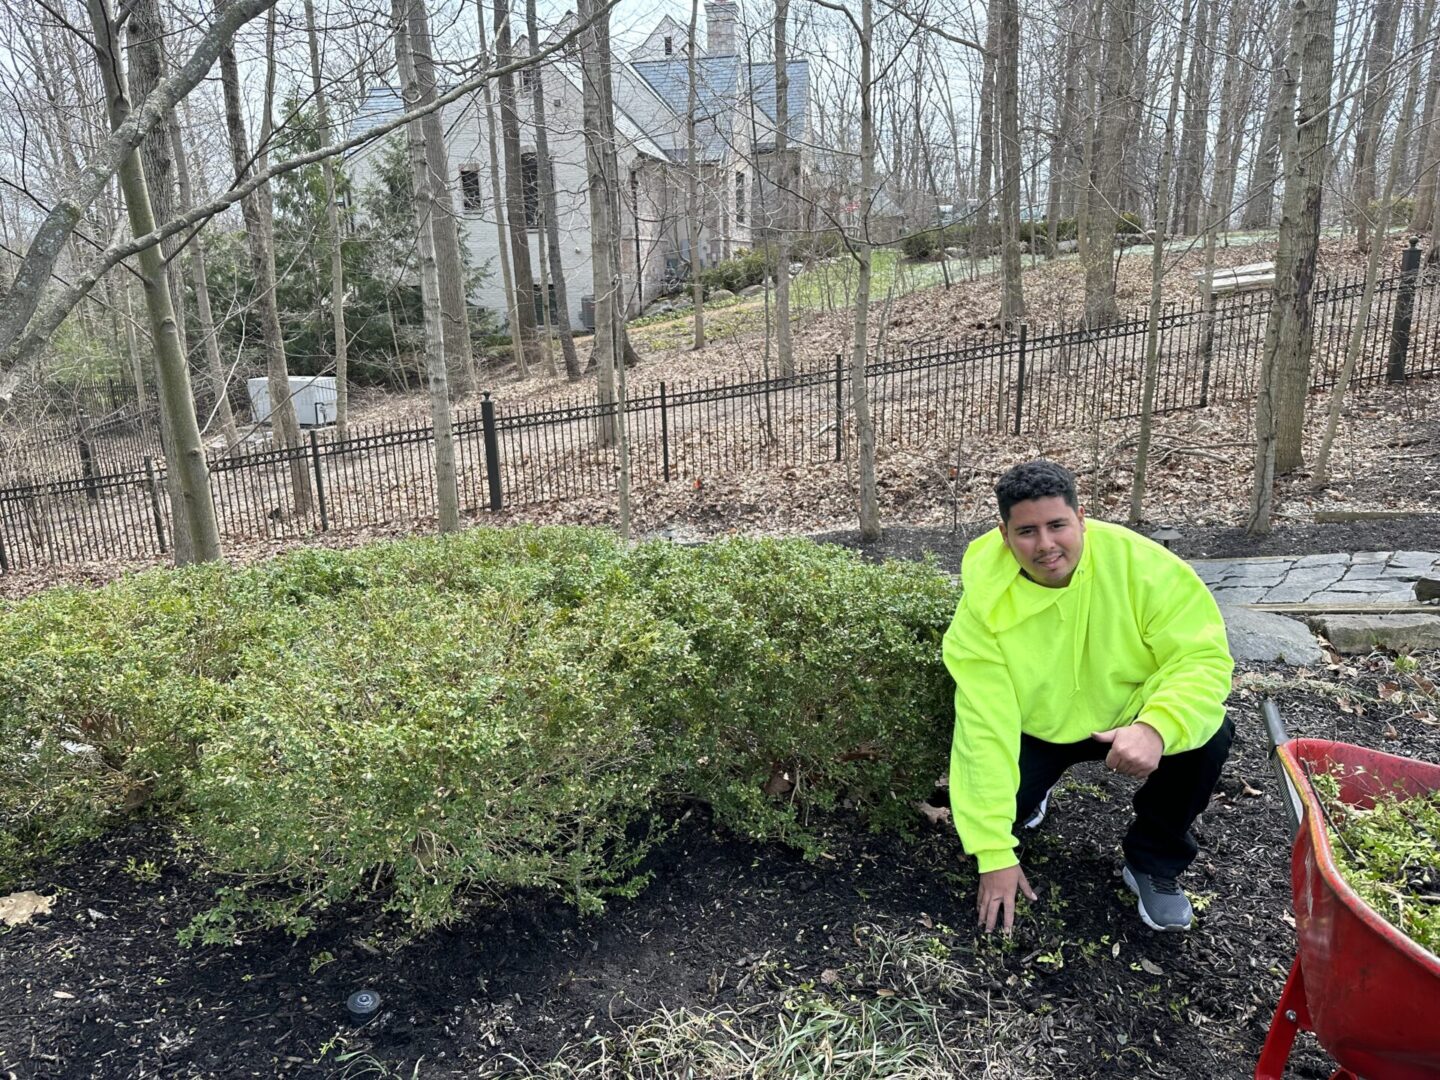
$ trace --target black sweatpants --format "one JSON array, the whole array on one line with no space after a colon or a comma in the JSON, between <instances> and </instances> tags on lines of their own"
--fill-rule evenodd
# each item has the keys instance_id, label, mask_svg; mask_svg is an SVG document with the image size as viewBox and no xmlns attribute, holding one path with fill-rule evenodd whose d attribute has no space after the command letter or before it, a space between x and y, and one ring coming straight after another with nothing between
<instances>
[{"instance_id":1,"label":"black sweatpants","mask_svg":"<svg viewBox=\"0 0 1440 1080\"><path fill-rule=\"evenodd\" d=\"M1199 848L1190 828L1198 815L1205 809L1216 786L1233 739L1234 725L1228 716L1215 734L1203 747L1163 757L1158 767L1142 784L1133 798L1135 818L1122 844L1125 857L1137 870L1161 877L1177 877L1195 859ZM1020 783L1017 795L1017 824L1029 820L1043 797L1070 766L1083 761L1105 759L1111 746L1093 739L1067 744L1050 743L1022 733L1019 761Z\"/></svg>"}]
</instances>

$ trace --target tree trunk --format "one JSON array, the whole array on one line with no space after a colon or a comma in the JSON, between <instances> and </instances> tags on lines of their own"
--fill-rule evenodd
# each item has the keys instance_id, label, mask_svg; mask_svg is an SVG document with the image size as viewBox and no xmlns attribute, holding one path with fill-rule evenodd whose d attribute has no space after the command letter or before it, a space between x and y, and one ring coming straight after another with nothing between
<instances>
[{"instance_id":1,"label":"tree trunk","mask_svg":"<svg viewBox=\"0 0 1440 1080\"><path fill-rule=\"evenodd\" d=\"M344 305L345 294L341 237L333 160L327 156L321 163L326 206L326 240L330 249L330 287L332 326L334 341L336 400L335 424L337 437L343 441L348 435L348 346ZM328 145L331 137L327 101L322 81L313 0L304 0L312 86L316 106L320 145Z\"/></svg>"},{"instance_id":2,"label":"tree trunk","mask_svg":"<svg viewBox=\"0 0 1440 1080\"><path fill-rule=\"evenodd\" d=\"M507 315L506 321L510 332L512 354L518 372L526 369L525 348L520 328L517 301L510 259L508 223L501 179L502 175L497 140L497 124L490 80L486 80L482 85L481 91L484 102L492 204ZM479 55L482 68L490 67L485 22L485 0L475 0L479 38Z\"/></svg>"},{"instance_id":3,"label":"tree trunk","mask_svg":"<svg viewBox=\"0 0 1440 1080\"><path fill-rule=\"evenodd\" d=\"M1375 197L1376 164L1392 76L1390 70L1398 21L1399 0L1377 0L1366 56L1364 87L1362 91L1351 195L1351 216L1357 232L1357 248L1362 251L1369 250L1371 204Z\"/></svg>"},{"instance_id":4,"label":"tree trunk","mask_svg":"<svg viewBox=\"0 0 1440 1080\"><path fill-rule=\"evenodd\" d=\"M1287 3L1282 8L1274 28L1269 69L1272 73L1265 116L1247 189L1245 207L1240 226L1247 230L1268 228L1272 222L1275 202L1275 181L1278 173L1283 129L1288 121L1288 112L1294 106L1293 97L1287 98L1286 93L1294 94L1294 83L1287 81L1283 70L1293 29L1293 14L1291 5Z\"/></svg>"},{"instance_id":5,"label":"tree trunk","mask_svg":"<svg viewBox=\"0 0 1440 1080\"><path fill-rule=\"evenodd\" d=\"M220 351L208 287L208 274L203 244L198 236L191 243L189 250L199 329L203 342L207 374L216 403L215 407L227 448L233 451L239 443L238 429L227 391L228 384ZM194 205L187 154L182 133L177 119L172 113L170 130L179 189L179 208L182 213L188 212Z\"/></svg>"},{"instance_id":6,"label":"tree trunk","mask_svg":"<svg viewBox=\"0 0 1440 1080\"><path fill-rule=\"evenodd\" d=\"M789 121L788 99L789 83L787 48L787 22L790 0L776 0L774 30L774 62L776 93L775 178L776 205L776 226L774 233L776 347L778 370L781 378L795 375L790 308L790 231L792 227L791 212L794 183L789 163L788 125Z\"/></svg>"},{"instance_id":7,"label":"tree trunk","mask_svg":"<svg viewBox=\"0 0 1440 1080\"><path fill-rule=\"evenodd\" d=\"M438 277L445 352L450 378L458 395L470 392L474 386L473 358L468 323L467 294L446 144L445 132L440 110L435 110L422 117L426 158L430 173L429 184L436 213L431 226ZM408 36L415 75L415 97L407 103L409 107L434 101L436 97L434 52L425 0L414 0L408 7Z\"/></svg>"},{"instance_id":8,"label":"tree trunk","mask_svg":"<svg viewBox=\"0 0 1440 1080\"><path fill-rule=\"evenodd\" d=\"M1171 224L1176 232L1189 236L1197 235L1203 185L1214 58L1213 45L1213 24L1219 17L1212 0L1199 0L1195 21L1195 47L1191 52L1185 84L1185 103L1173 213Z\"/></svg>"},{"instance_id":9,"label":"tree trunk","mask_svg":"<svg viewBox=\"0 0 1440 1080\"><path fill-rule=\"evenodd\" d=\"M1440 237L1431 223L1435 208L1440 202L1440 139L1440 56L1431 56L1425 101L1417 149L1419 178L1416 193L1414 213L1410 225L1411 232L1431 231L1430 253L1432 258L1437 257L1437 241Z\"/></svg>"},{"instance_id":10,"label":"tree trunk","mask_svg":"<svg viewBox=\"0 0 1440 1080\"><path fill-rule=\"evenodd\" d=\"M1129 510L1129 523L1134 526L1142 520L1149 450L1152 431L1154 402L1159 362L1159 328L1164 270L1164 224L1168 218L1175 129L1182 78L1185 68L1185 44L1191 13L1189 0L1185 0L1175 50L1173 73L1159 168L1156 199L1153 215L1152 271L1146 343L1146 355L1139 431ZM1198 0L1202 13L1207 0ZM1201 30L1196 39L1204 38ZM1192 70L1196 61L1191 57Z\"/></svg>"},{"instance_id":11,"label":"tree trunk","mask_svg":"<svg viewBox=\"0 0 1440 1080\"><path fill-rule=\"evenodd\" d=\"M217 523L209 485L209 475L190 388L187 363L177 330L177 316L172 304L168 272L159 246L152 246L139 253L157 365L162 413L168 417L172 434L167 453L167 468L180 476L180 502L172 505L172 527L177 538L182 531L187 537L187 561L215 561L222 557ZM130 114L112 18L106 0L86 0L95 37L94 42L112 130L121 128ZM140 157L133 152L120 164L119 177L132 233L137 237L148 233L156 227ZM177 562L182 558L177 544Z\"/></svg>"},{"instance_id":12,"label":"tree trunk","mask_svg":"<svg viewBox=\"0 0 1440 1080\"><path fill-rule=\"evenodd\" d=\"M991 202L993 197L992 178L995 172L995 106L996 68L1000 29L999 22L992 17L987 19L986 49L982 62L982 79L979 100L979 165L976 187L977 206L971 232L973 253L980 258L988 257L993 246L991 224L993 213Z\"/></svg>"},{"instance_id":13,"label":"tree trunk","mask_svg":"<svg viewBox=\"0 0 1440 1080\"><path fill-rule=\"evenodd\" d=\"M1025 316L1019 234L1020 224L1021 164L1019 111L1018 107L1020 38L1018 0L992 0L990 18L999 24L999 54L996 65L996 96L999 114L1000 158L1000 217L1002 288L1000 322L1006 329L1016 327Z\"/></svg>"},{"instance_id":14,"label":"tree trunk","mask_svg":"<svg viewBox=\"0 0 1440 1080\"><path fill-rule=\"evenodd\" d=\"M870 234L870 211L875 197L875 137L873 115L872 55L873 51L873 0L861 0L860 61L861 217L859 238L853 246L859 267L850 368L851 395L856 427L859 489L859 529L862 541L873 541L881 536L876 475L876 438L870 410L865 368L868 351L868 312L872 272Z\"/></svg>"},{"instance_id":15,"label":"tree trunk","mask_svg":"<svg viewBox=\"0 0 1440 1080\"><path fill-rule=\"evenodd\" d=\"M1296 94L1297 108L1283 127L1285 180L1280 236L1275 260L1276 272L1257 397L1255 485L1247 531L1254 534L1269 533L1275 475L1298 467L1313 331L1313 311L1310 295L1315 275L1334 54L1335 0L1298 0L1293 29L1293 42L1286 71L1299 73L1299 92L1294 91L1294 75L1288 76L1289 91Z\"/></svg>"},{"instance_id":16,"label":"tree trunk","mask_svg":"<svg viewBox=\"0 0 1440 1080\"><path fill-rule=\"evenodd\" d=\"M595 331L593 341L594 364L597 368L597 398L602 406L616 406L615 367L618 360L613 322L618 297L610 286L610 253L618 247L619 238L608 190L604 119L604 68L608 64L607 39L593 24L584 35L581 48L582 72L583 118L587 168L587 190L590 213L592 274L595 285L594 304ZM603 448L616 444L618 430L614 413L607 411L597 419L597 441ZM594 16L596 0L578 0L577 15L584 22Z\"/></svg>"},{"instance_id":17,"label":"tree trunk","mask_svg":"<svg viewBox=\"0 0 1440 1080\"><path fill-rule=\"evenodd\" d=\"M538 65L532 69L533 109L540 191L546 235L550 283L554 291L558 333L568 380L574 381L580 378L581 370L574 343L569 312L568 292L563 264L558 221L558 207L552 163L548 146L548 128L544 95L543 67ZM527 28L532 50L539 50L539 40L535 0L526 0L526 14ZM546 299L546 311L550 307Z\"/></svg>"},{"instance_id":18,"label":"tree trunk","mask_svg":"<svg viewBox=\"0 0 1440 1080\"><path fill-rule=\"evenodd\" d=\"M516 109L516 94L513 72L498 76L500 122L504 160L506 211L509 228L512 272L514 277L515 299L523 356L519 374L523 378L528 377L530 365L538 362L534 298L534 283L525 210L518 115ZM508 0L495 0L493 8L496 36L496 60L501 67L515 61L510 25Z\"/></svg>"},{"instance_id":19,"label":"tree trunk","mask_svg":"<svg viewBox=\"0 0 1440 1080\"><path fill-rule=\"evenodd\" d=\"M1133 84L1134 8L1130 0L1104 0L1105 16L1104 58L1100 78L1100 98L1095 125L1093 158L1087 214L1087 236L1083 258L1085 266L1085 321L1090 327L1108 324L1119 317L1115 297L1114 247L1122 188L1121 165L1124 147L1129 134L1129 96Z\"/></svg>"},{"instance_id":20,"label":"tree trunk","mask_svg":"<svg viewBox=\"0 0 1440 1080\"><path fill-rule=\"evenodd\" d=\"M164 76L164 29L157 0L137 0L131 9L127 23L129 66L127 81L130 100L143 101ZM165 221L174 216L173 181L174 167L166 124L160 124L141 142L140 153L153 220ZM168 266L179 254L179 237L172 237L160 245L166 263L172 310L176 316L176 331L182 355L189 355L184 315L184 296L180 279L168 273ZM177 564L192 562L188 530L176 530L173 539ZM172 506L178 505L183 496L180 470L166 470L165 483ZM162 444L167 447L174 446L176 438L168 411L160 413Z\"/></svg>"},{"instance_id":21,"label":"tree trunk","mask_svg":"<svg viewBox=\"0 0 1440 1080\"><path fill-rule=\"evenodd\" d=\"M1312 486L1318 491L1328 484L1329 462L1342 405L1359 357L1374 299L1380 261L1384 247L1383 241L1397 184L1405 163L1404 154L1396 152L1391 155L1383 194L1370 225L1375 238L1368 255L1364 289L1350 337L1342 370L1331 392L1324 434L1312 477ZM1418 79L1412 78L1409 82L1399 116L1395 140L1396 147L1402 147L1409 137L1410 119L1418 94ZM1433 15L1433 4L1427 4L1427 9L1416 27L1431 26L1430 19ZM1411 71L1418 71L1421 62L1417 58Z\"/></svg>"},{"instance_id":22,"label":"tree trunk","mask_svg":"<svg viewBox=\"0 0 1440 1080\"><path fill-rule=\"evenodd\" d=\"M426 348L426 365L434 439L436 489L439 530L444 533L457 531L460 527L456 461L452 429L448 380L449 364L445 349L445 331L442 315L442 291L434 235L437 222L449 213L442 193L433 187L434 175L426 145L429 134L423 121L410 121L406 128L415 196L414 202ZM423 0L392 0L397 66L405 99L412 102L421 94L409 32L414 23L412 8Z\"/></svg>"},{"instance_id":23,"label":"tree trunk","mask_svg":"<svg viewBox=\"0 0 1440 1080\"><path fill-rule=\"evenodd\" d=\"M699 0L692 0L687 45L687 105L686 118L687 188L686 221L692 283L693 347L697 351L705 346L703 299L704 292L699 273L705 262L700 253L702 227L696 137L697 89L697 29Z\"/></svg>"},{"instance_id":24,"label":"tree trunk","mask_svg":"<svg viewBox=\"0 0 1440 1080\"><path fill-rule=\"evenodd\" d=\"M254 277L262 340L266 357L272 435L278 448L300 448L301 434L290 391L287 363L275 292L276 282L273 242L273 222L269 183L265 183L241 200L250 260ZM248 178L252 165L240 96L238 66L233 47L227 43L220 56L221 80L236 184ZM289 462L295 516L307 515L311 506L309 471L303 458L297 454Z\"/></svg>"}]
</instances>

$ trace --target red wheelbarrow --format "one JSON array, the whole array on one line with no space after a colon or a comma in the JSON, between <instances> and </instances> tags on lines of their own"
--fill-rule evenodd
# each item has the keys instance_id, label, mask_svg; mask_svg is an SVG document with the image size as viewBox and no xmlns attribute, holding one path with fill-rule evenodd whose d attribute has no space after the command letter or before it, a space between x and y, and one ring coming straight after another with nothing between
<instances>
[{"instance_id":1,"label":"red wheelbarrow","mask_svg":"<svg viewBox=\"0 0 1440 1080\"><path fill-rule=\"evenodd\" d=\"M1440 959L1408 937L1368 906L1337 872L1323 815L1309 776L1334 771L1344 803L1366 806L1380 793L1402 791L1410 797L1440 788L1440 766L1395 756L1340 742L1287 738L1275 704L1267 699L1261 704L1272 747L1272 757L1294 833L1291 872L1298 950L1275 1013L1255 1073L1256 1080L1281 1080L1297 1031L1310 1030L1339 1066L1330 1080L1440 1080Z\"/></svg>"}]
</instances>

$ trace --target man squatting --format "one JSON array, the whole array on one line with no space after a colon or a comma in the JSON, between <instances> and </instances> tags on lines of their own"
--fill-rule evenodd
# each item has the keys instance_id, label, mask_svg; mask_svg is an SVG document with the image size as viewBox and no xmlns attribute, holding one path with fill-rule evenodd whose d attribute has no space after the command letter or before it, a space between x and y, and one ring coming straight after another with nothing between
<instances>
[{"instance_id":1,"label":"man squatting","mask_svg":"<svg viewBox=\"0 0 1440 1080\"><path fill-rule=\"evenodd\" d=\"M943 642L943 659L956 684L954 729L949 778L953 818L965 850L979 862L978 921L987 931L1012 928L1017 889L1032 901L1036 897L1016 857L1018 825L1037 826L1047 810L1049 792L1067 768L1078 762L1103 759L1108 769L1144 780L1133 798L1135 817L1123 841L1125 884L1137 895L1139 916L1155 930L1188 930L1192 906L1176 881L1199 851L1190 827L1211 798L1235 732L1224 708L1234 666L1215 599L1187 563L1157 544L1124 527L1085 518L1070 471L1046 460L1011 467L995 486L1001 524L969 545L962 562L963 596Z\"/></svg>"}]
</instances>

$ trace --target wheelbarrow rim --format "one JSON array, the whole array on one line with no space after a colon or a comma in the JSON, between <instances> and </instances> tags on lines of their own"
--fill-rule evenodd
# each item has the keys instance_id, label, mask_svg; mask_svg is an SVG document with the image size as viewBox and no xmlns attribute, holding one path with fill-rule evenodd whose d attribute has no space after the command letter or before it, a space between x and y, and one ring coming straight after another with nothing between
<instances>
[{"instance_id":1,"label":"wheelbarrow rim","mask_svg":"<svg viewBox=\"0 0 1440 1080\"><path fill-rule=\"evenodd\" d=\"M1336 740L1305 739L1292 741L1278 747L1277 751L1305 807L1304 829L1308 829L1317 868L1324 879L1354 913L1365 921L1371 930L1380 936L1402 955L1440 975L1440 958L1404 933L1363 899L1339 871L1315 792L1295 750L1297 743L1322 748L1333 746L1350 745Z\"/></svg>"}]
</instances>

